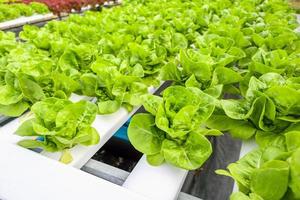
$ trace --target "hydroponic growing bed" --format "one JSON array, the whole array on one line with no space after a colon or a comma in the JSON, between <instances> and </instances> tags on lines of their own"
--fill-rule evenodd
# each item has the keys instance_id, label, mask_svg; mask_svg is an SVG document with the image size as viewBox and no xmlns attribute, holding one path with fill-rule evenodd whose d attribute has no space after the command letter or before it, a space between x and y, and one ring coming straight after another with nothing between
<instances>
[{"instance_id":1,"label":"hydroponic growing bed","mask_svg":"<svg viewBox=\"0 0 300 200\"><path fill-rule=\"evenodd\" d=\"M50 21L44 27L24 26L18 40L13 33L0 32L0 114L17 118L0 128L0 199L98 199L100 195L107 199L141 199L169 200L177 198L189 170L200 170L211 155L214 148L209 139L227 132L234 138L249 140L242 145L241 156L246 156L228 166L228 170L220 169L215 173L232 177L237 183L230 200L300 200L300 130L299 126L300 96L299 78L300 50L300 36L296 29L299 25L293 11L284 0L198 1L194 0L148 1L127 1L121 6L96 12L87 12L82 15L71 15L63 21ZM125 177L121 186L97 177L80 170L90 159L133 114L128 130L128 137L132 145L144 155L130 174ZM172 85L158 95L151 94L165 81L172 81ZM145 112L133 115L142 104Z\"/></svg>"}]
</instances>

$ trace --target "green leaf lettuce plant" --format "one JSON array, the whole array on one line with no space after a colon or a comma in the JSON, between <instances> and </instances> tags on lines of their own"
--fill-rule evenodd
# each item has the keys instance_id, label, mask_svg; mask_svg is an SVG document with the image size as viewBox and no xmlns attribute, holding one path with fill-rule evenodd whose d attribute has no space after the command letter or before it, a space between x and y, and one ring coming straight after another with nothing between
<instances>
[{"instance_id":1,"label":"green leaf lettuce plant","mask_svg":"<svg viewBox=\"0 0 300 200\"><path fill-rule=\"evenodd\" d=\"M96 117L97 109L96 105L88 101L81 101L74 103L68 100L55 98L47 98L34 104L31 108L31 110L34 115L33 117L22 123L16 132L17 135L22 136L33 136L38 137L38 140L34 139L27 139L21 140L18 144L23 147L28 148L40 148L50 152L65 151L79 144L87 146L97 144L99 141L99 135L96 129L91 126Z\"/></svg>"},{"instance_id":2,"label":"green leaf lettuce plant","mask_svg":"<svg viewBox=\"0 0 300 200\"><path fill-rule=\"evenodd\" d=\"M284 138L279 143L279 140L275 143L269 145L263 148L259 148L252 151L247 154L237 162L231 164L227 167L228 171L222 170L216 170L218 174L232 177L237 183L239 187L239 192L233 193L230 199L233 200L296 200L300 199L300 131L291 131L286 133Z\"/></svg>"},{"instance_id":3,"label":"green leaf lettuce plant","mask_svg":"<svg viewBox=\"0 0 300 200\"><path fill-rule=\"evenodd\" d=\"M217 130L204 128L203 124L210 116L213 112L215 99L201 91L200 89L194 87L172 86L164 91L162 97L151 95L143 95L144 108L149 112L138 114L133 117L129 126L128 133L130 141L137 150L147 155L148 162L153 165L160 165L165 161L178 167L190 170L199 168L208 158L212 152L212 146L206 136L211 135L219 135L222 133Z\"/></svg>"},{"instance_id":4,"label":"green leaf lettuce plant","mask_svg":"<svg viewBox=\"0 0 300 200\"><path fill-rule=\"evenodd\" d=\"M273 134L282 134L287 130L291 131L297 128L300 121L299 115L300 107L300 95L299 78L295 77L285 78L281 75L276 73L266 73L258 78L254 77L251 77L249 83L245 96L241 99L228 99L220 100L220 106L208 121L207 126L218 129L222 131L228 131L235 137L245 139L249 139L256 133L256 137L258 144L262 143L264 138Z\"/></svg>"}]
</instances>

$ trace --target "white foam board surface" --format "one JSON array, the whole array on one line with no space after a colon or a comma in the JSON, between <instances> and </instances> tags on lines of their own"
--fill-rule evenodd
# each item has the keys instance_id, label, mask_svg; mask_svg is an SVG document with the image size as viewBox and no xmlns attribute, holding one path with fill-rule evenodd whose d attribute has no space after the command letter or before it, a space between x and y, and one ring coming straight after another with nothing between
<instances>
[{"instance_id":1,"label":"white foam board surface","mask_svg":"<svg viewBox=\"0 0 300 200\"><path fill-rule=\"evenodd\" d=\"M58 17L52 14L53 13L48 13L48 14L41 15L43 14L38 14L30 16L27 17L23 16L19 18L7 21L1 22L0 25L0 30L3 30L12 28L20 26L27 24L37 23L38 22L50 20Z\"/></svg>"},{"instance_id":2,"label":"white foam board surface","mask_svg":"<svg viewBox=\"0 0 300 200\"><path fill-rule=\"evenodd\" d=\"M0 140L0 181L0 199L5 200L66 200L70 199L75 200L84 200L82 199L93 200L105 199L114 200L147 200L147 198L132 192L124 188L99 178L67 165L55 161L38 154L33 153L29 150L10 144L4 143Z\"/></svg>"},{"instance_id":3,"label":"white foam board surface","mask_svg":"<svg viewBox=\"0 0 300 200\"><path fill-rule=\"evenodd\" d=\"M138 163L134 169L128 177L124 183L123 186L134 192L148 197L152 199L159 200L176 200L184 182L187 175L188 171L176 167L169 164L165 163L159 166L152 166L148 164L146 160L146 156L143 156Z\"/></svg>"},{"instance_id":4,"label":"white foam board surface","mask_svg":"<svg viewBox=\"0 0 300 200\"><path fill-rule=\"evenodd\" d=\"M18 200L25 199L36 200L85 199L97 199L101 198L113 200L125 199L136 200L176 200L186 177L188 171L177 168L166 163L157 167L150 166L147 162L145 156L141 159L122 187L116 185L76 169L79 168L87 162L93 154L97 152L101 147L128 118L135 111L128 113L125 109L121 109L117 112L110 115L98 115L93 125L100 133L101 141L98 145L87 147L77 146L71 150L74 160L69 166L56 161L60 157L60 153L49 153L43 152L39 154L30 150L20 147L15 143L23 138L13 134L18 127L26 117L22 117L15 120L0 129L0 191L0 199ZM86 98L76 95L72 95L71 101L77 101ZM155 92L154 87L149 92Z\"/></svg>"}]
</instances>

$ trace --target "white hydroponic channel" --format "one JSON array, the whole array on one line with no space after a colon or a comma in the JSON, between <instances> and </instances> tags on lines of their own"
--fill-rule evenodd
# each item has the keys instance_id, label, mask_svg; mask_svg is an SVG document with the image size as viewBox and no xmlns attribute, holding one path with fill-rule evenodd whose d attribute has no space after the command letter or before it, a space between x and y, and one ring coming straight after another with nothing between
<instances>
[{"instance_id":1,"label":"white hydroponic channel","mask_svg":"<svg viewBox=\"0 0 300 200\"><path fill-rule=\"evenodd\" d=\"M53 200L68 199L98 199L102 197L106 199L117 200L121 199L140 200L144 199L167 200L176 200L188 171L165 164L158 167L152 167L146 161L145 157L142 158L124 183L124 187L119 186L102 179L93 176L78 169L82 167L113 135L129 118L138 108L129 113L123 108L115 113L108 115L97 115L97 116L92 126L96 128L100 135L100 142L96 145L87 147L78 145L70 150L74 160L68 165L63 164L58 161L62 153L54 153L44 152L38 153L18 146L17 144L22 138L14 134L17 129L28 116L28 114L14 120L4 126L0 130L0 199L19 200L29 199L32 200L49 199ZM72 95L70 99L75 102L84 99L89 100L85 96ZM149 88L150 93L154 92L155 88Z\"/></svg>"},{"instance_id":2,"label":"white hydroponic channel","mask_svg":"<svg viewBox=\"0 0 300 200\"><path fill-rule=\"evenodd\" d=\"M21 25L37 23L43 21L51 20L52 19L57 18L57 16L56 16L51 13L47 13L49 14L36 14L31 16L25 17L27 16L22 16L16 19L5 21L0 23L0 30L4 30L13 28L23 26Z\"/></svg>"}]
</instances>

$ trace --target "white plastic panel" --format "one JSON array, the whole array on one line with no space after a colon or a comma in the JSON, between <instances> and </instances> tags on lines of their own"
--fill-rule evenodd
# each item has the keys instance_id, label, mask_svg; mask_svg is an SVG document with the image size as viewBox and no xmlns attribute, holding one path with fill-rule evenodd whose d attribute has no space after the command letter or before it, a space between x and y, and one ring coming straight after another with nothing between
<instances>
[{"instance_id":1,"label":"white plastic panel","mask_svg":"<svg viewBox=\"0 0 300 200\"><path fill-rule=\"evenodd\" d=\"M299 24L300 24L300 15L297 15L297 19ZM300 27L299 27L295 30L298 32L300 32Z\"/></svg>"},{"instance_id":2,"label":"white plastic panel","mask_svg":"<svg viewBox=\"0 0 300 200\"><path fill-rule=\"evenodd\" d=\"M0 173L0 199L5 200L66 200L70 199L75 200L97 200L101 199L118 200L147 200L147 199L126 189L82 171L47 158L31 151L11 144L4 143L0 141L0 164L1 168Z\"/></svg>"},{"instance_id":3,"label":"white plastic panel","mask_svg":"<svg viewBox=\"0 0 300 200\"><path fill-rule=\"evenodd\" d=\"M173 166L166 163L160 166L152 166L147 163L145 155L143 156L129 176L126 180L123 186L134 192L155 200L176 200L184 182L187 175L188 171Z\"/></svg>"},{"instance_id":4,"label":"white plastic panel","mask_svg":"<svg viewBox=\"0 0 300 200\"><path fill-rule=\"evenodd\" d=\"M241 158L248 153L258 147L254 139L250 139L252 140L244 141L242 144L240 155L240 159Z\"/></svg>"},{"instance_id":5,"label":"white plastic panel","mask_svg":"<svg viewBox=\"0 0 300 200\"><path fill-rule=\"evenodd\" d=\"M44 15L40 14L39 14L27 17L24 16L19 18L3 22L0 23L0 30L3 30L12 28L20 26L27 24L37 23L38 22L50 20L58 17L56 16L51 13L47 14Z\"/></svg>"}]
</instances>

